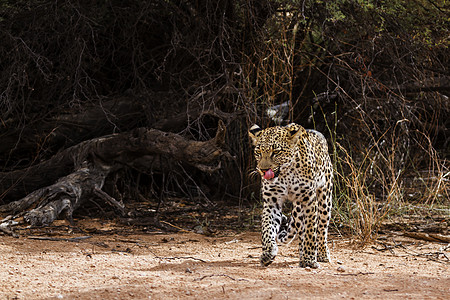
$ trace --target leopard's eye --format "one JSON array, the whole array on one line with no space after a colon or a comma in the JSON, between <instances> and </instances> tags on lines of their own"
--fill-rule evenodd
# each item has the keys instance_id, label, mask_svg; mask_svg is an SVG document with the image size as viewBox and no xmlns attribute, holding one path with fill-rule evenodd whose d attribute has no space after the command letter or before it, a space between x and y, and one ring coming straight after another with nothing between
<instances>
[{"instance_id":1,"label":"leopard's eye","mask_svg":"<svg viewBox=\"0 0 450 300\"><path fill-rule=\"evenodd\" d=\"M280 149L282 148L276 148L272 150L272 153L275 155L279 154L279 152L280 154L282 150Z\"/></svg>"},{"instance_id":2,"label":"leopard's eye","mask_svg":"<svg viewBox=\"0 0 450 300\"><path fill-rule=\"evenodd\" d=\"M261 156L261 150L259 149L255 149L254 151L254 155L257 157Z\"/></svg>"},{"instance_id":3,"label":"leopard's eye","mask_svg":"<svg viewBox=\"0 0 450 300\"><path fill-rule=\"evenodd\" d=\"M270 156L273 158L276 156L278 156L281 152L281 150L279 149L273 149Z\"/></svg>"}]
</instances>

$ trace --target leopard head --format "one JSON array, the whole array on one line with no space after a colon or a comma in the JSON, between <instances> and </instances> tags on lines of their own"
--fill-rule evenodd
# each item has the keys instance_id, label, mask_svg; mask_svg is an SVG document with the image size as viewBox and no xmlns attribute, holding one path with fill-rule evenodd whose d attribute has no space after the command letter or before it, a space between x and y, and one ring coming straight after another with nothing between
<instances>
[{"instance_id":1,"label":"leopard head","mask_svg":"<svg viewBox=\"0 0 450 300\"><path fill-rule=\"evenodd\" d=\"M298 143L299 139L308 134L302 126L292 123L283 127L281 126L270 127L263 130L257 125L252 126L249 131L249 136L251 139L254 146L254 153L257 164L256 168L260 175L266 180L270 180L278 176L282 166L291 162L298 148Z\"/></svg>"}]
</instances>

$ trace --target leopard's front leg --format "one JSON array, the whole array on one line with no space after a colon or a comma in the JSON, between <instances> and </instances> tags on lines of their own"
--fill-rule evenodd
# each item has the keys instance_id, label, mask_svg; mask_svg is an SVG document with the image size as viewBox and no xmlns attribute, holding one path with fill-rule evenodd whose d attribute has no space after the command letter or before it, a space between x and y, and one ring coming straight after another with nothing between
<instances>
[{"instance_id":1,"label":"leopard's front leg","mask_svg":"<svg viewBox=\"0 0 450 300\"><path fill-rule=\"evenodd\" d=\"M276 257L278 251L278 247L276 241L277 234L279 230L282 218L281 205L283 204L280 202L274 200L276 199L268 198L270 199L265 199L262 217L262 244L263 252L260 258L261 265L266 266L270 265Z\"/></svg>"}]
</instances>

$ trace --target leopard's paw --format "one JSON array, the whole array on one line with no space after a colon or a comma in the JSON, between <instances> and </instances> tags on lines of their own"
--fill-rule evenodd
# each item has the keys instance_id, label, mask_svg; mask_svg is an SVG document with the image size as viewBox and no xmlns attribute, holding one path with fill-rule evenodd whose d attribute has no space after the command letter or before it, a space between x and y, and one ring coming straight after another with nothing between
<instances>
[{"instance_id":1,"label":"leopard's paw","mask_svg":"<svg viewBox=\"0 0 450 300\"><path fill-rule=\"evenodd\" d=\"M318 265L317 261L311 260L301 260L299 264L300 267L304 268L309 267L315 269L319 268L319 263Z\"/></svg>"},{"instance_id":2,"label":"leopard's paw","mask_svg":"<svg viewBox=\"0 0 450 300\"><path fill-rule=\"evenodd\" d=\"M328 263L332 261L331 260L329 254L318 254L317 257L317 261L320 262Z\"/></svg>"},{"instance_id":3,"label":"leopard's paw","mask_svg":"<svg viewBox=\"0 0 450 300\"><path fill-rule=\"evenodd\" d=\"M275 255L272 254L267 252L263 252L263 253L260 258L260 262L261 266L266 267L270 265L274 260L275 259Z\"/></svg>"}]
</instances>

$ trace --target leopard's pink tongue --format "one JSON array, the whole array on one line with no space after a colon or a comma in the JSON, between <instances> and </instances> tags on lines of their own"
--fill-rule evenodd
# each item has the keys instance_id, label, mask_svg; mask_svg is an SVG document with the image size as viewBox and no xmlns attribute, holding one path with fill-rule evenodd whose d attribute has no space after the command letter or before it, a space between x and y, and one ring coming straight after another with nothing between
<instances>
[{"instance_id":1,"label":"leopard's pink tongue","mask_svg":"<svg viewBox=\"0 0 450 300\"><path fill-rule=\"evenodd\" d=\"M267 180L274 178L274 171L273 173L272 169L267 170L264 174L264 178Z\"/></svg>"}]
</instances>

